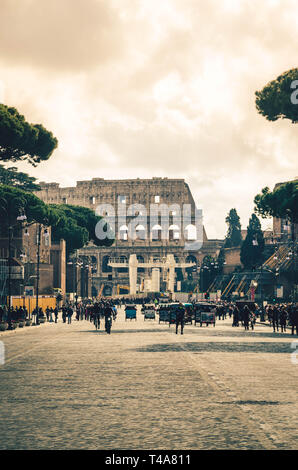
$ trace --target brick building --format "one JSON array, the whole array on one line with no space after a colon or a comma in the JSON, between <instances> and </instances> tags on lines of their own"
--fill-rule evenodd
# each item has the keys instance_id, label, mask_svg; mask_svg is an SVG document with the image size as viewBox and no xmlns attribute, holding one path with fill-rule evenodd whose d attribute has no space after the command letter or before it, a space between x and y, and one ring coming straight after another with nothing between
<instances>
[{"instance_id":1,"label":"brick building","mask_svg":"<svg viewBox=\"0 0 298 470\"><path fill-rule=\"evenodd\" d=\"M11 235L11 291L11 295L23 295L25 286L32 286L36 292L37 276L37 257L39 228L39 224L23 225L21 223L14 226ZM64 294L65 292L65 240L56 245L51 243L51 228L41 228L40 249L39 276L39 291L40 295L46 295L53 294L57 288ZM0 258L1 270L0 279L0 295L3 301L8 294L8 268L9 242L7 230L2 226L2 230L0 230Z\"/></svg>"}]
</instances>

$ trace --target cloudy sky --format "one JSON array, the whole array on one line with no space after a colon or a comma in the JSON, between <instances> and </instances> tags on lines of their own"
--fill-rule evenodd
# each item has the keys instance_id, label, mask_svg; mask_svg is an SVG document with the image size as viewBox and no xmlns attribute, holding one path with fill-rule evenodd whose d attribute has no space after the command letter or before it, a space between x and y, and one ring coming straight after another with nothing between
<instances>
[{"instance_id":1,"label":"cloudy sky","mask_svg":"<svg viewBox=\"0 0 298 470\"><path fill-rule=\"evenodd\" d=\"M297 0L0 0L0 101L18 109L31 123L43 123L59 139L59 147L50 159L34 168L24 163L17 166L42 181L58 182L63 186L72 186L78 180L102 177L109 179L161 176L184 178L189 184L198 206L203 208L206 231L209 238L224 237L226 230L225 217L230 208L236 207L244 229L253 210L253 197L266 185L273 187L276 182L289 180L298 175L297 162L298 128L287 120L271 123L256 113L254 93L283 72L297 66L298 25ZM270 221L266 221L264 227L270 226Z\"/></svg>"}]
</instances>

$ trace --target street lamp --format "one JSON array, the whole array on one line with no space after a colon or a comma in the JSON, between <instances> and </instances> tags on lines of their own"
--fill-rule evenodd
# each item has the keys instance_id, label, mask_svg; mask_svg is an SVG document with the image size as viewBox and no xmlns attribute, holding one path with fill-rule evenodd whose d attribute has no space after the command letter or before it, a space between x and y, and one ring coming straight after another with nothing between
<instances>
[{"instance_id":1,"label":"street lamp","mask_svg":"<svg viewBox=\"0 0 298 470\"><path fill-rule=\"evenodd\" d=\"M11 328L11 270L12 266L11 261L12 261L11 250L12 246L13 230L14 227L17 227L19 222L23 223L27 219L26 215L20 215L16 218L17 222L18 223L8 225L8 310L9 314L8 318L9 328Z\"/></svg>"},{"instance_id":2,"label":"street lamp","mask_svg":"<svg viewBox=\"0 0 298 470\"><path fill-rule=\"evenodd\" d=\"M37 267L36 274L37 278L36 285L36 325L39 325L39 290L40 270L40 252L41 238L42 224L38 223L37 240ZM43 236L48 239L49 235L47 228L45 228L44 231Z\"/></svg>"},{"instance_id":3,"label":"street lamp","mask_svg":"<svg viewBox=\"0 0 298 470\"><path fill-rule=\"evenodd\" d=\"M87 278L87 289L86 286L85 277L84 272L85 268L89 270L90 264L90 258L89 260L89 264L85 264L85 262L79 258L77 254L76 253L76 257L72 258L71 257L72 261L68 261L67 265L73 266L73 291L75 298L75 304L77 308L77 298L78 300L77 290L79 282L83 283L83 285L84 293L86 289L87 296L88 298L88 275ZM76 275L75 273L75 268L80 266L81 271L81 275L79 280L76 272ZM91 275L92 277L92 272Z\"/></svg>"}]
</instances>

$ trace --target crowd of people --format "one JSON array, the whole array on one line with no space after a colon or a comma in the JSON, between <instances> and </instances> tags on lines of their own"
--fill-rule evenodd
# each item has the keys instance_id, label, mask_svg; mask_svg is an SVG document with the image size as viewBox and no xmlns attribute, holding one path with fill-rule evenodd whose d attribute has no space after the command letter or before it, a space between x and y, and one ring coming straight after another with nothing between
<instances>
[{"instance_id":1,"label":"crowd of people","mask_svg":"<svg viewBox=\"0 0 298 470\"><path fill-rule=\"evenodd\" d=\"M250 302L243 302L243 308L240 303L233 303L223 302L216 306L216 315L219 320L228 318L233 318L232 325L234 327L241 325L247 330L254 329L255 324L257 319L261 319L261 321L268 322L273 328L273 332L286 332L288 327L290 327L292 335L294 335L295 331L298 336L298 305L294 303L276 304L267 304L263 312L261 307L258 304Z\"/></svg>"},{"instance_id":2,"label":"crowd of people","mask_svg":"<svg viewBox=\"0 0 298 470\"><path fill-rule=\"evenodd\" d=\"M258 304L251 302L218 302L215 307L216 320L225 320L228 316L232 321L232 326L235 327L243 326L245 330L254 329L257 319L269 323L273 328L273 332L286 332L289 327L292 335L298 335L298 305L294 303L278 304L267 304L263 311ZM77 303L68 302L63 304L61 308L55 307L47 307L44 312L40 306L38 310L38 319L44 318L49 322L58 322L59 311L61 311L63 323L71 324L73 315L75 315L76 321L85 320L92 322L99 328L101 318L102 319L110 317L115 321L117 316L117 307L124 306L130 304L153 304L158 305L160 299L144 298L124 298L106 299L91 303L90 300ZM0 307L0 322L24 321L31 318L25 306L11 307L10 310L5 305ZM179 302L179 321L183 330L185 315L182 315L183 304ZM37 316L36 307L32 312L32 320L36 322ZM190 312L185 311L186 315Z\"/></svg>"}]
</instances>

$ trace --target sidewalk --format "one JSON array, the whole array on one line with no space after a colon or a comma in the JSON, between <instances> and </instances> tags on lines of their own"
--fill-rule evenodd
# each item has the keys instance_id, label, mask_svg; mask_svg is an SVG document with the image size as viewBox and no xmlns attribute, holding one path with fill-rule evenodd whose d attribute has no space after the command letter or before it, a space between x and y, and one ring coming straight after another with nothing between
<instances>
[{"instance_id":1,"label":"sidewalk","mask_svg":"<svg viewBox=\"0 0 298 470\"><path fill-rule=\"evenodd\" d=\"M55 322L47 322L37 325L25 326L21 328L17 327L17 328L13 330L9 330L1 331L0 333L0 337L5 336L5 337L11 335L11 334L15 334L18 332L32 331L32 329L40 328L42 326L53 323L55 324Z\"/></svg>"}]
</instances>

